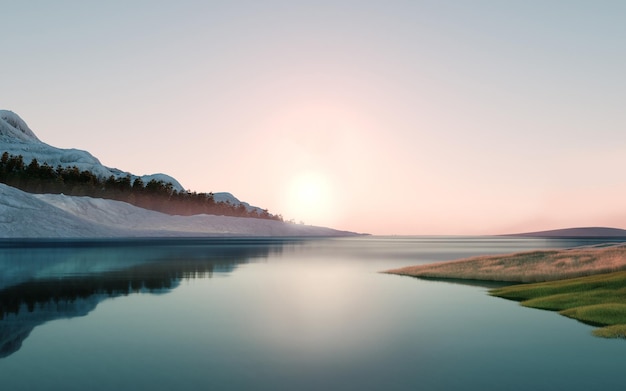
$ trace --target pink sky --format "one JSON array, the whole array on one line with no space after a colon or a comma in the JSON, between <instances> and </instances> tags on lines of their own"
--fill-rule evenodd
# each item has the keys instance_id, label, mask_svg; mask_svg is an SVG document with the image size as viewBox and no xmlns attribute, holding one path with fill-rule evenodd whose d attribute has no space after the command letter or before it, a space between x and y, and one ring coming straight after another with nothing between
<instances>
[{"instance_id":1,"label":"pink sky","mask_svg":"<svg viewBox=\"0 0 626 391\"><path fill-rule=\"evenodd\" d=\"M374 234L493 234L579 226L609 226L626 228L626 183L622 178L626 160L626 117L622 106L626 96L625 3L459 1L313 2L131 2L60 2L32 6L18 3L4 7L0 33L4 55L2 107L20 114L42 140L54 146L89 150L105 164L139 174L165 172L193 191L229 191L239 198L297 221Z\"/></svg>"}]
</instances>

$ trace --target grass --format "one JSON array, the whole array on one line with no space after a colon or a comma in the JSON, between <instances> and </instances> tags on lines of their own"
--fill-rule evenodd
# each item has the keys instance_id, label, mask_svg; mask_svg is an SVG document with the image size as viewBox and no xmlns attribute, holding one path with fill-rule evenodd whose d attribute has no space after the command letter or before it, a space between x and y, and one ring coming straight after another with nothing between
<instances>
[{"instance_id":1,"label":"grass","mask_svg":"<svg viewBox=\"0 0 626 391\"><path fill-rule=\"evenodd\" d=\"M617 325L609 326L597 329L593 331L593 335L600 337L607 338L622 338L622 339L626 338L626 325L622 324Z\"/></svg>"},{"instance_id":2,"label":"grass","mask_svg":"<svg viewBox=\"0 0 626 391\"><path fill-rule=\"evenodd\" d=\"M534 308L556 311L563 315L600 328L593 331L594 335L607 338L626 338L626 272L616 272L586 277L530 284L517 285L490 290L491 295L513 300L520 301L523 306Z\"/></svg>"},{"instance_id":3,"label":"grass","mask_svg":"<svg viewBox=\"0 0 626 391\"><path fill-rule=\"evenodd\" d=\"M594 335L607 338L626 338L626 244L603 245L560 250L541 250L502 255L473 257L460 260L408 267L385 272L430 279L516 282L525 284L508 286L490 290L491 295L521 302L523 306L560 312L560 314L600 328L593 330Z\"/></svg>"},{"instance_id":4,"label":"grass","mask_svg":"<svg viewBox=\"0 0 626 391\"><path fill-rule=\"evenodd\" d=\"M430 278L446 278L529 283L573 278L617 271L626 270L626 244L616 245L583 247L561 250L541 250L502 255L480 256L454 261L408 267L387 271L388 273Z\"/></svg>"}]
</instances>

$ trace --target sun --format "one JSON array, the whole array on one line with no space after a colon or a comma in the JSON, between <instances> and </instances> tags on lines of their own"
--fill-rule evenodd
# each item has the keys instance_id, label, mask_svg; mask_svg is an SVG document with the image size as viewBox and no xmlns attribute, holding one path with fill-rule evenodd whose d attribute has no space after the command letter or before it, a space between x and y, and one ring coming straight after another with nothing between
<instances>
[{"instance_id":1,"label":"sun","mask_svg":"<svg viewBox=\"0 0 626 391\"><path fill-rule=\"evenodd\" d=\"M333 201L331 193L332 187L328 178L324 175L318 172L303 172L295 176L291 181L289 186L287 207L288 207L286 218L291 219L308 224L319 225L327 224L333 213L332 208Z\"/></svg>"}]
</instances>

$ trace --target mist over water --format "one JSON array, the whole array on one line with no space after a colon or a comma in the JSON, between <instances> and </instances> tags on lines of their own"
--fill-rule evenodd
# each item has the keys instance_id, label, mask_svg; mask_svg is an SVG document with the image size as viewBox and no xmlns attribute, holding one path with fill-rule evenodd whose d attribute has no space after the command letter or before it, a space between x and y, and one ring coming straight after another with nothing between
<instances>
[{"instance_id":1,"label":"mist over water","mask_svg":"<svg viewBox=\"0 0 626 391\"><path fill-rule=\"evenodd\" d=\"M387 269L477 255L594 244L598 242L488 237L362 237L322 240L230 239L150 241L119 241L0 244L0 372L4 389L18 390L205 389L331 389L335 390L380 389L581 389L617 386L626 380L620 365L626 345L621 341L608 341L592 337L590 327L546 311L529 310L512 302L488 296L484 286L429 281L378 273Z\"/></svg>"}]
</instances>

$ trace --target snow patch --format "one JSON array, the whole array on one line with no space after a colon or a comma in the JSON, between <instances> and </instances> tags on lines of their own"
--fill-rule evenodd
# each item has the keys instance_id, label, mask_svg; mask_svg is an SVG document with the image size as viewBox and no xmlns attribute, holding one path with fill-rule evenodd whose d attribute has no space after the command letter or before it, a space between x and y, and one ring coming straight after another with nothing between
<instances>
[{"instance_id":1,"label":"snow patch","mask_svg":"<svg viewBox=\"0 0 626 391\"><path fill-rule=\"evenodd\" d=\"M11 111L5 110L0 110L0 136L4 136L18 139L24 141L35 141L39 142L39 140L34 133L22 119L18 115Z\"/></svg>"},{"instance_id":2,"label":"snow patch","mask_svg":"<svg viewBox=\"0 0 626 391\"><path fill-rule=\"evenodd\" d=\"M354 234L328 228L293 224L273 220L211 215L173 216L136 207L124 202L86 197L76 197L52 194L30 194L0 183L0 236L6 238L89 238L142 237L188 237L235 236L285 237L312 236L342 236Z\"/></svg>"}]
</instances>

